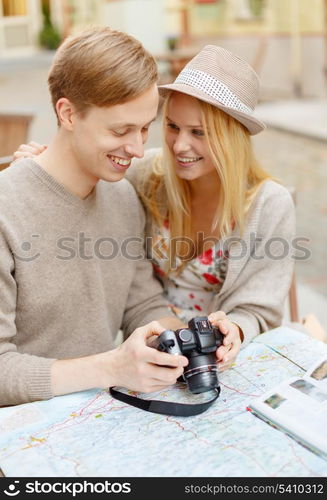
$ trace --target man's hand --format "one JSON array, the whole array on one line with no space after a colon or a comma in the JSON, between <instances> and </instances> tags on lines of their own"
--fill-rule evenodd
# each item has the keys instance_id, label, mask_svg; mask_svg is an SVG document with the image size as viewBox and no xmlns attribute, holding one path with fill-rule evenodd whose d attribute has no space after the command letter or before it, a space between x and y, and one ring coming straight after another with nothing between
<instances>
[{"instance_id":1,"label":"man's hand","mask_svg":"<svg viewBox=\"0 0 327 500\"><path fill-rule=\"evenodd\" d=\"M209 321L215 326L219 328L220 332L224 335L223 345L218 348L216 352L218 363L219 371L223 371L231 367L240 351L243 335L240 328L236 324L229 321L226 314L222 311L218 311L210 314L208 317Z\"/></svg>"},{"instance_id":2,"label":"man's hand","mask_svg":"<svg viewBox=\"0 0 327 500\"><path fill-rule=\"evenodd\" d=\"M188 365L188 359L183 356L170 354L161 352L147 345L147 340L155 335L159 335L165 329L157 322L152 322L143 327L136 329L125 342L115 349L105 352L80 358L59 360L55 360L52 366L52 390L54 396L96 388L120 386L133 391L150 392L160 390L174 384L184 371L184 366Z\"/></svg>"},{"instance_id":3,"label":"man's hand","mask_svg":"<svg viewBox=\"0 0 327 500\"><path fill-rule=\"evenodd\" d=\"M111 353L110 366L108 369L111 373L112 385L121 386L131 390L143 392L151 392L160 390L175 383L177 379L181 376L188 361L186 357L178 355L173 355L159 351L147 345L147 340L154 335L158 335L165 330L160 323L155 321L135 330L126 341Z\"/></svg>"}]
</instances>

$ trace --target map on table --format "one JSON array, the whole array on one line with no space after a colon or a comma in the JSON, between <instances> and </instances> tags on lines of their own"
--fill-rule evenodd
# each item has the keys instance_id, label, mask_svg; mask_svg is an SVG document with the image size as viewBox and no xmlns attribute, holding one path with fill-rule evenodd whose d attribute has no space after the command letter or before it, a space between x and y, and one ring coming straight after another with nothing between
<instances>
[{"instance_id":1,"label":"map on table","mask_svg":"<svg viewBox=\"0 0 327 500\"><path fill-rule=\"evenodd\" d=\"M249 345L241 351L233 368L220 374L221 393L219 398L205 413L192 417L178 417L164 416L145 412L113 399L106 390L85 391L44 401L0 409L0 466L6 476L13 477L186 477L198 477L299 476L308 477L327 476L327 462L306 449L288 436L263 422L246 410L248 404L271 387L292 376L301 376L307 368L327 350L327 345L297 331L284 327L280 327L258 337ZM144 398L193 403L202 401L204 396L190 394L184 385L180 384L161 392L140 396Z\"/></svg>"}]
</instances>

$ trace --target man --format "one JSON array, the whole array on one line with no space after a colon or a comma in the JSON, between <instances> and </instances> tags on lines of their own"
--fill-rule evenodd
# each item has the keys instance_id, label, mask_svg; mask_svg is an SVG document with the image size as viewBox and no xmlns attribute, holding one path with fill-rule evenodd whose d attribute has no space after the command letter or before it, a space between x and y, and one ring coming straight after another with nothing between
<instances>
[{"instance_id":1,"label":"man","mask_svg":"<svg viewBox=\"0 0 327 500\"><path fill-rule=\"evenodd\" d=\"M127 181L121 181L133 157L141 157L149 126L156 116L158 103L156 62L134 38L106 27L89 30L66 40L59 49L49 73L49 87L58 122L58 130L47 148L36 160L22 159L0 174L0 405L17 404L97 387L119 386L146 392L157 390L174 383L187 363L187 358L162 353L147 346L147 338L168 328L176 328L181 324L169 311L162 297L160 284L153 279L151 264L144 259L143 248L144 215L134 190ZM116 335L120 327L127 339L117 348L113 348ZM152 321L160 318L160 324Z\"/></svg>"}]
</instances>

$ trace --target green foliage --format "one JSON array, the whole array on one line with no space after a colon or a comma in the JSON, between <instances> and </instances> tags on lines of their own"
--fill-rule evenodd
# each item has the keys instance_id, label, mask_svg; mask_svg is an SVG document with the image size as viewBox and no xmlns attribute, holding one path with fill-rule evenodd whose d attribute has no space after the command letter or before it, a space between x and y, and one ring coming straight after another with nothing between
<instances>
[{"instance_id":1,"label":"green foliage","mask_svg":"<svg viewBox=\"0 0 327 500\"><path fill-rule=\"evenodd\" d=\"M43 26L39 34L39 42L41 46L47 49L52 50L56 50L61 42L61 37L59 32L55 26L54 27L51 20L50 13L49 2L42 0Z\"/></svg>"},{"instance_id":2,"label":"green foliage","mask_svg":"<svg viewBox=\"0 0 327 500\"><path fill-rule=\"evenodd\" d=\"M178 36L172 35L171 36L167 36L166 40L167 46L170 51L172 51L176 49L178 44Z\"/></svg>"},{"instance_id":3,"label":"green foliage","mask_svg":"<svg viewBox=\"0 0 327 500\"><path fill-rule=\"evenodd\" d=\"M41 31L40 30L39 39L40 45L45 48L50 50L54 50L57 49L60 44L61 40L60 34L52 24L44 24L44 25Z\"/></svg>"},{"instance_id":4,"label":"green foliage","mask_svg":"<svg viewBox=\"0 0 327 500\"><path fill-rule=\"evenodd\" d=\"M265 1L263 0L248 0L249 4L249 7L251 11L254 16L258 17L262 16L265 5Z\"/></svg>"}]
</instances>

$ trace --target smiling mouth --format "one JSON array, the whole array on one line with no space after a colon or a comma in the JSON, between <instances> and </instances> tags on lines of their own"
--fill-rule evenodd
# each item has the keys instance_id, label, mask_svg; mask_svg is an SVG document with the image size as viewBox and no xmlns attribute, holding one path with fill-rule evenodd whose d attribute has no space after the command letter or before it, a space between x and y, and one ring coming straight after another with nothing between
<instances>
[{"instance_id":1,"label":"smiling mouth","mask_svg":"<svg viewBox=\"0 0 327 500\"><path fill-rule=\"evenodd\" d=\"M185 166L189 166L203 159L203 157L183 157L177 156L176 158L179 164Z\"/></svg>"},{"instance_id":2,"label":"smiling mouth","mask_svg":"<svg viewBox=\"0 0 327 500\"><path fill-rule=\"evenodd\" d=\"M121 169L125 169L129 167L131 163L131 158L125 159L127 158L123 158L117 157L113 155L107 155L107 156L112 163L116 166Z\"/></svg>"}]
</instances>

